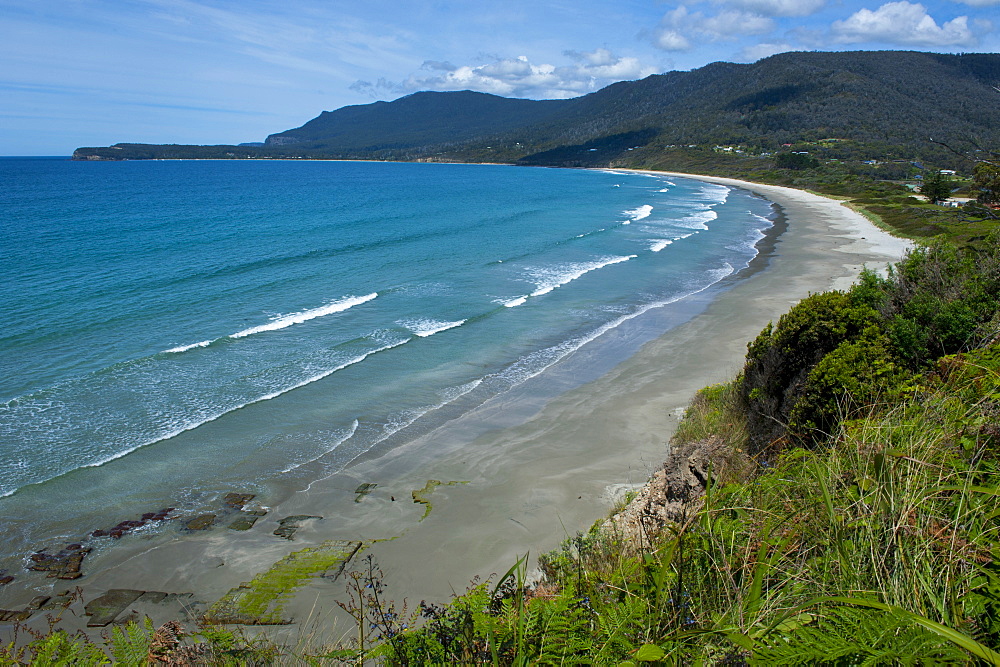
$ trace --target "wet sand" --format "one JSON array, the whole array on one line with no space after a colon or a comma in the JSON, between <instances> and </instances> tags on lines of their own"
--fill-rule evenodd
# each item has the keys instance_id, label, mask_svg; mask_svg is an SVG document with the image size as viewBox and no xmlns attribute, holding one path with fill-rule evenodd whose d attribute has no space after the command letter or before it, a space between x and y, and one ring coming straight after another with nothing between
<instances>
[{"instance_id":1,"label":"wet sand","mask_svg":"<svg viewBox=\"0 0 1000 667\"><path fill-rule=\"evenodd\" d=\"M529 553L530 561L605 515L618 491L643 484L653 469L661 464L682 410L699 387L732 378L741 366L747 343L767 324L809 293L850 286L863 266L880 267L899 259L910 245L874 227L866 218L835 201L793 189L699 176L700 180L748 189L781 206L789 227L778 239L766 266L730 286L651 313L633 327L613 331L517 389L401 447L362 458L346 470L282 501L250 531L239 533L223 529L165 540L136 537L85 565L86 576L78 581L88 599L112 587L195 594L195 599L209 603L294 550L327 540L385 539L369 548L384 573L389 598L441 602L466 588L473 577L505 572L519 557ZM345 597L345 581L318 579L303 587L286 609L296 620L325 624L338 613L333 599ZM601 368L600 350L629 348L628 331L649 333L651 326L666 331L611 368ZM271 535L280 518L295 514L322 515L325 519L304 525L291 543ZM421 521L425 506L412 502L411 493L432 479L460 484L438 486L430 495L433 510ZM360 502L355 502L354 489L365 481L379 486ZM580 385L579 372L597 377Z\"/></svg>"}]
</instances>

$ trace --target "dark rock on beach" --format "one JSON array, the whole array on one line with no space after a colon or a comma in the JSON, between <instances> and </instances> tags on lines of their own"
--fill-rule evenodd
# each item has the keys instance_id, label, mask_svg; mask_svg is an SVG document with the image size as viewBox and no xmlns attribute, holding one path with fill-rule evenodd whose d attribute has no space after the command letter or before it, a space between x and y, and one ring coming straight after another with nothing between
<instances>
[{"instance_id":1,"label":"dark rock on beach","mask_svg":"<svg viewBox=\"0 0 1000 667\"><path fill-rule=\"evenodd\" d=\"M51 600L51 596L41 595L34 597L28 604L25 609L32 610L39 610Z\"/></svg>"},{"instance_id":2,"label":"dark rock on beach","mask_svg":"<svg viewBox=\"0 0 1000 667\"><path fill-rule=\"evenodd\" d=\"M90 617L87 623L87 627L103 627L113 623L119 623L129 620L130 614L121 615L134 604L155 604L180 603L182 609L188 606L192 597L192 593L170 593L159 591L145 591L133 589L111 589L103 594L93 599L84 606L84 614Z\"/></svg>"},{"instance_id":3,"label":"dark rock on beach","mask_svg":"<svg viewBox=\"0 0 1000 667\"><path fill-rule=\"evenodd\" d=\"M107 626L123 611L142 596L144 591L129 589L112 589L84 605L84 614L91 617L87 623L87 627L100 627Z\"/></svg>"},{"instance_id":4,"label":"dark rock on beach","mask_svg":"<svg viewBox=\"0 0 1000 667\"><path fill-rule=\"evenodd\" d=\"M223 500L224 504L235 509L241 509L251 500L255 497L255 494L243 493L227 493Z\"/></svg>"},{"instance_id":5,"label":"dark rock on beach","mask_svg":"<svg viewBox=\"0 0 1000 667\"><path fill-rule=\"evenodd\" d=\"M377 483L363 483L357 487L355 491L356 495L355 502L357 503L361 502L365 496L372 492L378 485Z\"/></svg>"},{"instance_id":6,"label":"dark rock on beach","mask_svg":"<svg viewBox=\"0 0 1000 667\"><path fill-rule=\"evenodd\" d=\"M99 529L95 530L90 533L90 537L110 537L114 539L118 539L130 532L151 522L158 522L165 521L171 518L169 515L175 508L165 508L157 512L149 512L142 514L140 520L124 520L112 527L107 529Z\"/></svg>"},{"instance_id":7,"label":"dark rock on beach","mask_svg":"<svg viewBox=\"0 0 1000 667\"><path fill-rule=\"evenodd\" d=\"M244 531L248 530L253 527L253 526L260 517L255 515L246 515L238 518L228 525L230 530Z\"/></svg>"},{"instance_id":8,"label":"dark rock on beach","mask_svg":"<svg viewBox=\"0 0 1000 667\"><path fill-rule=\"evenodd\" d=\"M199 530L207 530L214 524L217 517L216 514L209 513L198 516L186 522L185 528L192 531Z\"/></svg>"},{"instance_id":9,"label":"dark rock on beach","mask_svg":"<svg viewBox=\"0 0 1000 667\"><path fill-rule=\"evenodd\" d=\"M18 623L23 622L29 619L33 612L30 610L0 610L0 623Z\"/></svg>"},{"instance_id":10,"label":"dark rock on beach","mask_svg":"<svg viewBox=\"0 0 1000 667\"><path fill-rule=\"evenodd\" d=\"M37 552L28 557L31 563L28 567L32 571L46 572L48 577L70 580L78 578L82 575L81 571L82 561L91 549L78 544L72 544L54 554L43 551Z\"/></svg>"},{"instance_id":11,"label":"dark rock on beach","mask_svg":"<svg viewBox=\"0 0 1000 667\"><path fill-rule=\"evenodd\" d=\"M293 515L280 520L279 523L279 528L274 531L273 534L288 540L292 539L295 532L301 527L301 523L312 520L322 520L323 516L307 515Z\"/></svg>"}]
</instances>

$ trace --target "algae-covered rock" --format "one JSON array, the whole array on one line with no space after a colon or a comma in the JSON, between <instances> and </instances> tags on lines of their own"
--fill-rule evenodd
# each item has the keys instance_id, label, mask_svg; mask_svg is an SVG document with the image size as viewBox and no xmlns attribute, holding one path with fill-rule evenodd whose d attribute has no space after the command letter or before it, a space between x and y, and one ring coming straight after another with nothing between
<instances>
[{"instance_id":1,"label":"algae-covered rock","mask_svg":"<svg viewBox=\"0 0 1000 667\"><path fill-rule=\"evenodd\" d=\"M112 589L92 600L85 605L84 610L85 615L90 616L87 627L103 627L113 622L117 616L142 595L145 591L130 589Z\"/></svg>"},{"instance_id":2,"label":"algae-covered rock","mask_svg":"<svg viewBox=\"0 0 1000 667\"><path fill-rule=\"evenodd\" d=\"M230 530L245 531L253 527L256 522L260 517L253 515L246 515L238 518L228 525Z\"/></svg>"},{"instance_id":3,"label":"algae-covered rock","mask_svg":"<svg viewBox=\"0 0 1000 667\"><path fill-rule=\"evenodd\" d=\"M411 491L413 502L424 505L424 513L418 521L421 521L429 515L433 507L429 499L430 496L438 486L450 486L460 484L467 484L467 481L456 481L442 482L438 480L428 480L422 489Z\"/></svg>"},{"instance_id":4,"label":"algae-covered rock","mask_svg":"<svg viewBox=\"0 0 1000 667\"><path fill-rule=\"evenodd\" d=\"M283 604L303 585L312 577L325 576L333 570L341 571L351 559L370 543L353 541L329 541L316 546L292 553L276 563L265 572L233 589L208 609L203 620L209 623L255 625L274 625L291 623L284 616Z\"/></svg>"},{"instance_id":5,"label":"algae-covered rock","mask_svg":"<svg viewBox=\"0 0 1000 667\"><path fill-rule=\"evenodd\" d=\"M185 527L189 530L208 530L215 522L217 515L209 513L201 515L192 519L185 524Z\"/></svg>"},{"instance_id":6,"label":"algae-covered rock","mask_svg":"<svg viewBox=\"0 0 1000 667\"><path fill-rule=\"evenodd\" d=\"M354 502L358 503L361 502L363 498L374 490L378 485L377 483L369 483L365 482L358 486L355 491L357 495Z\"/></svg>"},{"instance_id":7,"label":"algae-covered rock","mask_svg":"<svg viewBox=\"0 0 1000 667\"><path fill-rule=\"evenodd\" d=\"M33 612L30 610L0 610L0 623L18 623L26 621L29 619Z\"/></svg>"},{"instance_id":8,"label":"algae-covered rock","mask_svg":"<svg viewBox=\"0 0 1000 667\"><path fill-rule=\"evenodd\" d=\"M295 532L300 528L302 523L311 520L320 520L324 517L313 515L293 515L279 520L279 528L272 532L273 534L288 540L292 539Z\"/></svg>"},{"instance_id":9,"label":"algae-covered rock","mask_svg":"<svg viewBox=\"0 0 1000 667\"><path fill-rule=\"evenodd\" d=\"M232 508L241 509L251 500L255 497L255 494L245 493L227 493L223 500L224 504Z\"/></svg>"},{"instance_id":10,"label":"algae-covered rock","mask_svg":"<svg viewBox=\"0 0 1000 667\"><path fill-rule=\"evenodd\" d=\"M72 544L56 553L49 553L45 551L40 551L28 556L31 563L28 569L36 571L46 572L48 577L53 577L66 580L76 579L82 576L81 568L82 562L91 549L80 544Z\"/></svg>"},{"instance_id":11,"label":"algae-covered rock","mask_svg":"<svg viewBox=\"0 0 1000 667\"><path fill-rule=\"evenodd\" d=\"M39 610L51 600L51 596L44 595L35 596L27 605L25 609L32 610Z\"/></svg>"}]
</instances>

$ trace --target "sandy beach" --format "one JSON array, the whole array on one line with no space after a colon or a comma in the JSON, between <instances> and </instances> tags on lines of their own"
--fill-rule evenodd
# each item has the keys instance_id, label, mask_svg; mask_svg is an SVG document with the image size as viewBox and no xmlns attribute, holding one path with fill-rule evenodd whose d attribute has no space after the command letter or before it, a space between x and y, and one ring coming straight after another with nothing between
<instances>
[{"instance_id":1,"label":"sandy beach","mask_svg":"<svg viewBox=\"0 0 1000 667\"><path fill-rule=\"evenodd\" d=\"M546 373L423 436L391 451L370 453L342 472L272 504L268 516L246 533L221 530L146 543L138 538L85 564L87 575L79 581L86 600L112 587L195 594L193 600L211 602L292 551L328 540L381 540L362 553L373 553L384 574L389 598L443 602L454 592L463 591L474 577L505 571L521 556L533 558L602 518L621 490L641 485L665 458L668 443L683 409L698 388L731 378L740 368L748 340L808 293L849 286L863 267L877 268L900 259L911 244L879 230L864 217L833 200L789 188L719 178L655 172L658 176L689 177L749 190L781 206L789 227L778 239L765 267L727 287L675 305L672 312L650 312L637 331L658 327L667 332L639 345L624 331L612 330L598 346L585 346ZM316 579L302 589L285 608L293 618L323 624L337 613L333 598L344 598L344 580ZM303 525L291 543L271 535L279 517L299 514L324 517ZM604 369L599 352L601 345L638 350L623 362ZM434 508L422 519L426 506L412 502L411 494L430 480L445 482L429 495ZM355 502L355 488L365 482L379 484L362 502Z\"/></svg>"}]
</instances>

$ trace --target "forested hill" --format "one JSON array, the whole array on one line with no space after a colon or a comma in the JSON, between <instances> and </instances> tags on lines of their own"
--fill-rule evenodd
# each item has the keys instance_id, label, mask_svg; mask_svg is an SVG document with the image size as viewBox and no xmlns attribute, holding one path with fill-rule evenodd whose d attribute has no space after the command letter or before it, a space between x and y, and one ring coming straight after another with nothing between
<instances>
[{"instance_id":1,"label":"forested hill","mask_svg":"<svg viewBox=\"0 0 1000 667\"><path fill-rule=\"evenodd\" d=\"M716 63L688 72L671 72L631 82L621 82L577 99L540 101L511 99L474 92L418 93L393 101L346 107L321 114L300 127L270 135L264 146L163 146L118 143L115 147L77 149L77 159L108 159L192 157L285 157L468 160L564 165L601 165L629 156L629 149L645 152L670 145L745 145L766 150L788 143L836 138L872 145L899 147L916 156L930 137L943 141L971 140L983 145L1000 145L1000 54L953 55L898 51L860 52L795 52L776 55L751 64Z\"/></svg>"},{"instance_id":2,"label":"forested hill","mask_svg":"<svg viewBox=\"0 0 1000 667\"><path fill-rule=\"evenodd\" d=\"M389 149L408 149L429 146L456 145L518 130L545 120L563 109L573 101L563 100L538 101L507 98L469 91L454 92L420 92L389 102L377 102L367 105L349 106L333 111L325 111L299 128L271 135L267 139L266 146L297 146L302 148L337 151L379 151Z\"/></svg>"}]
</instances>

